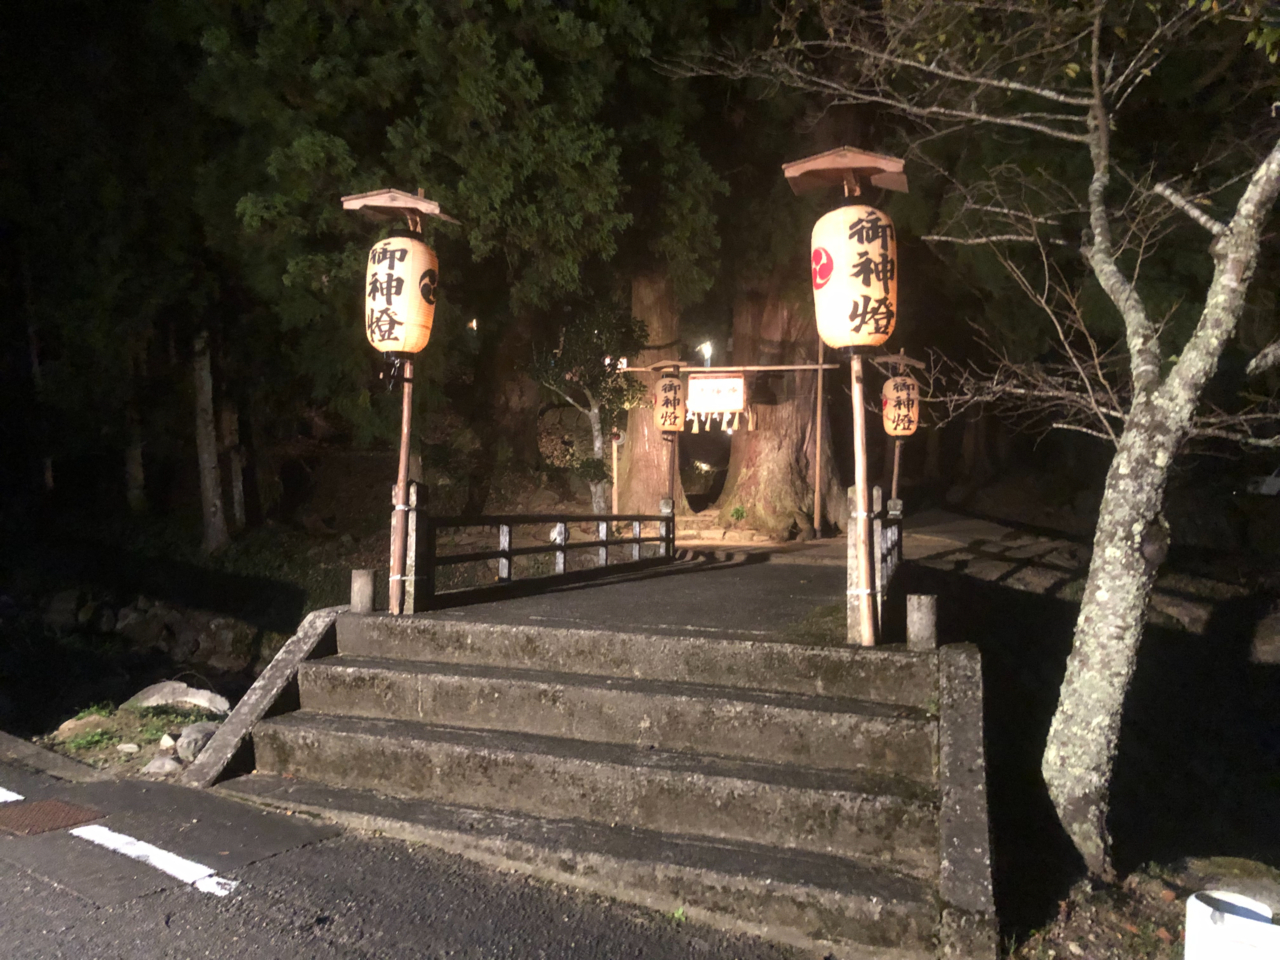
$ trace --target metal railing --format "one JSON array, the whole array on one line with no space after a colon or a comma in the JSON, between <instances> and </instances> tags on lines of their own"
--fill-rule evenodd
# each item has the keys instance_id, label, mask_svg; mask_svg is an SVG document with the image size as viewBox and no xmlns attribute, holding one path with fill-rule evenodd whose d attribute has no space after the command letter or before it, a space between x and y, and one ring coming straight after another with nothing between
<instances>
[{"instance_id":1,"label":"metal railing","mask_svg":"<svg viewBox=\"0 0 1280 960\"><path fill-rule=\"evenodd\" d=\"M438 574L442 566L497 561L496 578L485 587L565 575L570 572L569 553L580 551L594 551L593 569L615 568L648 560L675 560L675 518L669 514L525 514L466 517L438 517L428 515L419 504L419 484L410 483L405 571L404 614L426 609L441 592L438 588ZM440 531L485 527L496 531L496 548L468 552L440 553ZM521 579L515 576L515 559L550 554L554 557L552 573ZM549 531L546 544L514 545L513 527L538 526ZM571 525L594 524L596 538L578 541L571 540ZM610 548L623 548L625 559L610 563ZM657 557L644 558L644 544L658 544ZM645 536L643 526L657 524L658 534ZM618 525L630 528L628 536L617 536Z\"/></svg>"},{"instance_id":2,"label":"metal railing","mask_svg":"<svg viewBox=\"0 0 1280 960\"><path fill-rule=\"evenodd\" d=\"M873 550L873 575L875 582L876 611L878 623L883 624L883 602L893 577L902 559L902 514L884 510L882 489L878 485L872 488ZM901 502L890 500L891 505Z\"/></svg>"}]
</instances>

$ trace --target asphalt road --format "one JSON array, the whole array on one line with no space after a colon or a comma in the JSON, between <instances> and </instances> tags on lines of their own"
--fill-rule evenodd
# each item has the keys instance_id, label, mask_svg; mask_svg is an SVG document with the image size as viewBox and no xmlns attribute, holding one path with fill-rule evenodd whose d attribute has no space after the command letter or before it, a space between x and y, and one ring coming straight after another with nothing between
<instances>
[{"instance_id":1,"label":"asphalt road","mask_svg":"<svg viewBox=\"0 0 1280 960\"><path fill-rule=\"evenodd\" d=\"M23 836L0 829L0 953L13 960L202 958L294 960L329 958L609 958L780 960L793 956L780 948L486 868L434 849L383 838L341 833L325 825L256 810L218 795L139 781L70 782L0 762L0 789L21 798L0 802L0 820L19 805L54 799L97 813L96 833L148 843L149 856L171 873L70 832L74 827ZM221 885L235 887L221 897L192 885L190 868L214 870Z\"/></svg>"}]
</instances>

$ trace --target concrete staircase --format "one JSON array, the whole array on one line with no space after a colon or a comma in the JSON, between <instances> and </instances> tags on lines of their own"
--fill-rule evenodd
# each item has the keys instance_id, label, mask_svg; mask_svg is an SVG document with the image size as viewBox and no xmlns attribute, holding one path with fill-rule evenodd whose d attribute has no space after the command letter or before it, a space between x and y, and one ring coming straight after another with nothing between
<instances>
[{"instance_id":1,"label":"concrete staircase","mask_svg":"<svg viewBox=\"0 0 1280 960\"><path fill-rule=\"evenodd\" d=\"M336 652L299 665L296 710L258 721L251 734L256 770L219 787L248 799L427 842L474 858L826 954L847 957L995 956L981 738L981 688L975 651L951 647L939 653L817 647L749 639L702 639L413 618L341 615L336 622Z\"/></svg>"}]
</instances>

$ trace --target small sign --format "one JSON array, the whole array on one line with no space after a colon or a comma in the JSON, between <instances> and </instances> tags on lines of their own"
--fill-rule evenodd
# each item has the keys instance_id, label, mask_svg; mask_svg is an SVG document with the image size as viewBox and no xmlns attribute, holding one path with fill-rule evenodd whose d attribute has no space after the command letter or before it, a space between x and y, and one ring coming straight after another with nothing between
<instances>
[{"instance_id":1,"label":"small sign","mask_svg":"<svg viewBox=\"0 0 1280 960\"><path fill-rule=\"evenodd\" d=\"M741 374L699 374L691 373L689 377L687 406L691 412L699 414L722 413L736 413L746 409L745 380Z\"/></svg>"}]
</instances>

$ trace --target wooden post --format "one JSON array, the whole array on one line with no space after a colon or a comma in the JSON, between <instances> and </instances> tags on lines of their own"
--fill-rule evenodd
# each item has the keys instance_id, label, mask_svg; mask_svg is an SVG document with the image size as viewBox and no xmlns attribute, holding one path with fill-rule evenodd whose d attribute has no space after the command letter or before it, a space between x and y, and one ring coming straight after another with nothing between
<instances>
[{"instance_id":1,"label":"wooden post","mask_svg":"<svg viewBox=\"0 0 1280 960\"><path fill-rule=\"evenodd\" d=\"M870 514L868 507L866 456L866 424L864 403L863 367L861 355L854 351L851 357L852 412L853 416L855 465L854 502L850 505L848 562L851 568L852 581L848 587L847 608L848 643L869 646L875 645L875 625L871 592L870 544Z\"/></svg>"},{"instance_id":2,"label":"wooden post","mask_svg":"<svg viewBox=\"0 0 1280 960\"><path fill-rule=\"evenodd\" d=\"M907 595L907 646L911 651L932 651L937 649L937 597L933 595Z\"/></svg>"},{"instance_id":3,"label":"wooden post","mask_svg":"<svg viewBox=\"0 0 1280 960\"><path fill-rule=\"evenodd\" d=\"M351 574L351 589L350 612L360 614L368 614L373 612L374 604L374 571L370 569L352 569Z\"/></svg>"},{"instance_id":4,"label":"wooden post","mask_svg":"<svg viewBox=\"0 0 1280 960\"><path fill-rule=\"evenodd\" d=\"M642 546L640 542L642 535L642 523L639 521L632 521L632 535L635 541L631 544L630 555L632 561L639 561L641 558L641 550Z\"/></svg>"},{"instance_id":5,"label":"wooden post","mask_svg":"<svg viewBox=\"0 0 1280 960\"><path fill-rule=\"evenodd\" d=\"M403 609L405 556L408 505L408 475L412 412L412 391L413 361L406 359L403 364L402 419L397 483L394 492L394 504L392 527L389 596L389 612L393 615L399 615Z\"/></svg>"},{"instance_id":6,"label":"wooden post","mask_svg":"<svg viewBox=\"0 0 1280 960\"><path fill-rule=\"evenodd\" d=\"M418 573L417 564L419 552L418 536L419 532L418 513L420 492L422 488L418 482L411 480L407 482L409 510L404 512L406 517L406 532L404 552L405 559L402 583L404 587L401 611L405 616L420 612L424 607L418 602Z\"/></svg>"},{"instance_id":7,"label":"wooden post","mask_svg":"<svg viewBox=\"0 0 1280 960\"><path fill-rule=\"evenodd\" d=\"M875 600L875 611L878 624L883 624L883 605L886 580L884 558L884 532L882 515L883 505L882 487L875 485L872 489L871 511L872 517L871 555L872 581Z\"/></svg>"},{"instance_id":8,"label":"wooden post","mask_svg":"<svg viewBox=\"0 0 1280 960\"><path fill-rule=\"evenodd\" d=\"M567 552L564 547L568 540L568 525L564 522L558 522L553 526L552 539L560 548L555 553L555 573L560 574L565 573L567 568Z\"/></svg>"},{"instance_id":9,"label":"wooden post","mask_svg":"<svg viewBox=\"0 0 1280 960\"><path fill-rule=\"evenodd\" d=\"M894 449L893 466L890 499L895 501L899 499L898 495L900 464L901 454L903 441L900 439L896 439Z\"/></svg>"},{"instance_id":10,"label":"wooden post","mask_svg":"<svg viewBox=\"0 0 1280 960\"><path fill-rule=\"evenodd\" d=\"M498 550L504 554L498 561L498 581L503 582L509 582L512 578L512 562L510 551L512 546L511 525L503 523L498 525L499 537Z\"/></svg>"},{"instance_id":11,"label":"wooden post","mask_svg":"<svg viewBox=\"0 0 1280 960\"><path fill-rule=\"evenodd\" d=\"M815 477L813 523L816 539L821 539L823 526L822 511L822 456L823 434L824 380L824 344L820 336L818 346L815 427Z\"/></svg>"}]
</instances>

